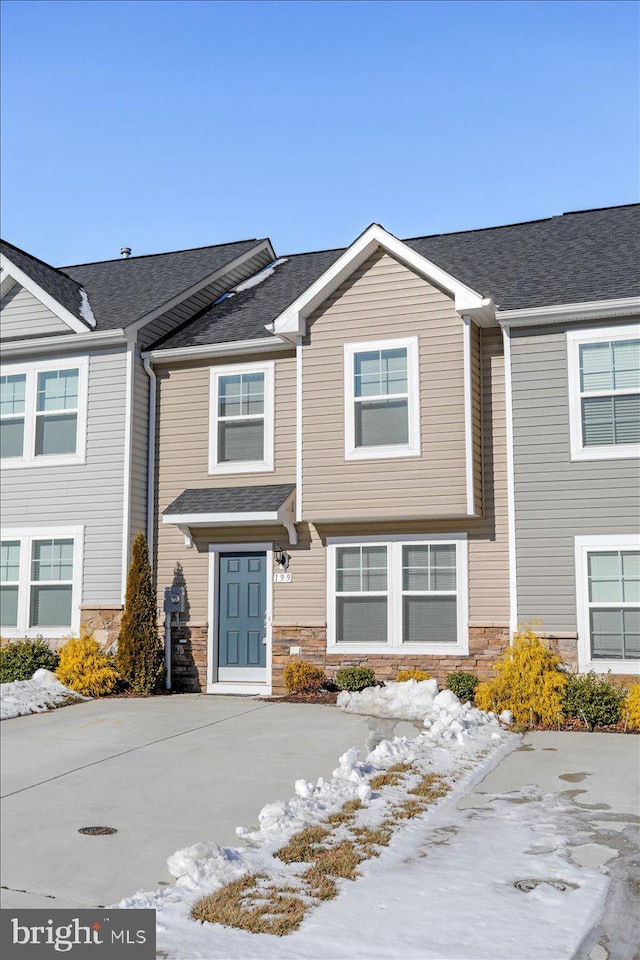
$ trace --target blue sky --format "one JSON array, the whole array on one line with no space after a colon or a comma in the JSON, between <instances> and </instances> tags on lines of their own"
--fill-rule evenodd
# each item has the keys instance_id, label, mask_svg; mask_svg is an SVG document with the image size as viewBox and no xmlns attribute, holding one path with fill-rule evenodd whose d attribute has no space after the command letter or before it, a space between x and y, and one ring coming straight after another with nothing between
<instances>
[{"instance_id":1,"label":"blue sky","mask_svg":"<svg viewBox=\"0 0 640 960\"><path fill-rule=\"evenodd\" d=\"M56 265L117 256L123 244L139 254L270 235L279 254L345 245L373 220L400 236L407 237L539 218L571 210L634 202L638 192L638 6L632 2L230 2L109 2L3 1L2 236Z\"/></svg>"}]
</instances>

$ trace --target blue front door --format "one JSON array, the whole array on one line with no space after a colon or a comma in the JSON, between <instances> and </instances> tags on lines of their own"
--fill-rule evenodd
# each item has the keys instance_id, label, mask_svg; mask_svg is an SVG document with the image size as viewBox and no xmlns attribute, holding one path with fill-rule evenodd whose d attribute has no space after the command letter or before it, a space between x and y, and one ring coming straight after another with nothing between
<instances>
[{"instance_id":1,"label":"blue front door","mask_svg":"<svg viewBox=\"0 0 640 960\"><path fill-rule=\"evenodd\" d=\"M244 552L219 555L219 616L218 681L235 680L260 681L266 679L265 615L266 611L266 556L264 552Z\"/></svg>"}]
</instances>

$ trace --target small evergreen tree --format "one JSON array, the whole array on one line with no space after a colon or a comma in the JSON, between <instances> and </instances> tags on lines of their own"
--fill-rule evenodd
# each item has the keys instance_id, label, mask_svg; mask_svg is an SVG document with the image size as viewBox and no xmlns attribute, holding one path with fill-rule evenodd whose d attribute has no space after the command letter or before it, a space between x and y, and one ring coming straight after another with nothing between
<instances>
[{"instance_id":1,"label":"small evergreen tree","mask_svg":"<svg viewBox=\"0 0 640 960\"><path fill-rule=\"evenodd\" d=\"M139 694L151 694L159 692L165 675L164 651L158 633L156 618L156 600L153 584L148 549L144 535L141 531L135 538L132 549L132 557L127 580L125 607L120 628L116 661L118 670L123 679Z\"/></svg>"}]
</instances>

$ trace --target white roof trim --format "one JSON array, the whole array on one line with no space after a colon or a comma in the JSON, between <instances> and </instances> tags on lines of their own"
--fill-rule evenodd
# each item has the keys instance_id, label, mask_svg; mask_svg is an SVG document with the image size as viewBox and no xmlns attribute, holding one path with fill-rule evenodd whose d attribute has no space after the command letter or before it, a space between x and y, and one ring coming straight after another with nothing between
<instances>
[{"instance_id":1,"label":"white roof trim","mask_svg":"<svg viewBox=\"0 0 640 960\"><path fill-rule=\"evenodd\" d=\"M263 523L281 524L286 528L291 545L297 544L297 533L294 520L295 514L293 505L295 494L295 488L286 498L277 511L252 511L170 514L163 514L162 523L176 525L185 534L185 541L192 540L191 529L230 525L236 526Z\"/></svg>"},{"instance_id":2,"label":"white roof trim","mask_svg":"<svg viewBox=\"0 0 640 960\"><path fill-rule=\"evenodd\" d=\"M496 318L501 325L513 327L542 325L572 321L586 321L604 319L611 317L630 317L640 314L640 297L630 297L605 300L582 302L500 311L496 311Z\"/></svg>"},{"instance_id":3,"label":"white roof trim","mask_svg":"<svg viewBox=\"0 0 640 960\"><path fill-rule=\"evenodd\" d=\"M492 301L482 296L421 255L377 224L373 224L359 236L334 264L330 267L287 308L275 320L271 328L276 335L288 340L306 333L306 318L370 256L380 248L453 296L456 311L469 316L482 325L492 325L494 310Z\"/></svg>"},{"instance_id":4,"label":"white roof trim","mask_svg":"<svg viewBox=\"0 0 640 960\"><path fill-rule=\"evenodd\" d=\"M91 311L86 309L89 301L82 301L81 309L85 318L85 322L78 319L27 275L8 258L4 254L0 254L0 268L14 278L17 282L31 293L45 306L49 309L61 320L77 333L86 333L88 329L93 329L95 325L95 320Z\"/></svg>"},{"instance_id":5,"label":"white roof trim","mask_svg":"<svg viewBox=\"0 0 640 960\"><path fill-rule=\"evenodd\" d=\"M142 357L150 358L153 363L161 363L180 360L199 359L237 354L241 355L274 350L280 351L293 348L291 344L283 342L271 334L270 336L248 340L242 340L175 348L160 349L143 352Z\"/></svg>"},{"instance_id":6,"label":"white roof trim","mask_svg":"<svg viewBox=\"0 0 640 960\"><path fill-rule=\"evenodd\" d=\"M70 349L80 349L88 347L96 348L120 345L126 342L125 333L122 329L91 332L83 326L84 335L64 334L19 340L2 342L2 357L6 358L25 354L36 355L41 353L52 354L59 348L66 352Z\"/></svg>"},{"instance_id":7,"label":"white roof trim","mask_svg":"<svg viewBox=\"0 0 640 960\"><path fill-rule=\"evenodd\" d=\"M221 277L231 270L235 269L261 252L266 251L276 260L276 255L270 240L267 239L256 244L250 249L195 283L190 287L176 295L152 311L126 326L127 333L136 331L152 322Z\"/></svg>"}]
</instances>

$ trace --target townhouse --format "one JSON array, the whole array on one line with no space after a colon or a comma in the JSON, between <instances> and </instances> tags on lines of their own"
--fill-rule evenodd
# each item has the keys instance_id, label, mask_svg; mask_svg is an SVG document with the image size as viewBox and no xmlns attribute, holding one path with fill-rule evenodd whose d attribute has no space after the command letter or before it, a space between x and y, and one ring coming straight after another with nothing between
<instances>
[{"instance_id":1,"label":"townhouse","mask_svg":"<svg viewBox=\"0 0 640 960\"><path fill-rule=\"evenodd\" d=\"M160 608L165 587L181 587L185 604L172 633L172 670L175 689L246 693L282 691L284 666L291 659L309 659L332 673L343 665L372 665L380 678L392 678L400 666L421 666L438 678L457 668L485 675L519 623L537 619L571 669L611 670L620 677L638 673L640 650L639 490L640 388L638 205L568 214L528 223L401 241L375 223L344 249L277 257L267 240L223 247L215 285L202 275L197 303L186 286L171 291L187 309L163 301L151 319L148 301L125 350L145 389L137 396L132 371L128 414L105 429L105 448L126 451L139 416L139 502L133 495L133 467L115 470L123 511L115 521L112 548L122 561L108 593L96 594L90 569L101 553L97 533L83 552L81 618L109 603L117 620L131 535L146 527L156 573ZM16 587L10 561L37 511L49 522L58 477L67 497L100 523L107 510L88 493L93 477L63 471L55 461L38 497L16 478L47 477L37 464L8 470L23 498L16 500L20 517L3 538L3 590ZM61 271L82 288L91 309L125 294L133 264L160 258L134 258ZM17 627L43 633L34 619L40 533L21 553ZM27 370L26 442L36 461L46 398L45 380ZM17 291L2 312L15 320L20 338L51 352L50 338L16 314ZM146 283L143 300L176 272L167 253ZM14 380L7 379L5 417L12 438ZM94 416L114 417L108 389Z\"/></svg>"}]
</instances>

